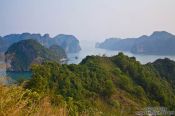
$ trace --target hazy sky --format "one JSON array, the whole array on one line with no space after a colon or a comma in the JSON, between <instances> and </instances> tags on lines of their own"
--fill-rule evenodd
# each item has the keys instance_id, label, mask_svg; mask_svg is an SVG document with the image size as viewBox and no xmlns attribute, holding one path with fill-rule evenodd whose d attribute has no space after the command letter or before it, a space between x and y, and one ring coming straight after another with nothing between
<instances>
[{"instance_id":1,"label":"hazy sky","mask_svg":"<svg viewBox=\"0 0 175 116\"><path fill-rule=\"evenodd\" d=\"M81 40L85 40L84 39L101 41L109 37L123 37L121 38L130 37L137 37L144 34L150 34L156 30L165 30L175 34L175 0L0 0L0 35L3 36L7 34L16 33L28 32L35 33L48 33L52 36L62 33L69 34L73 34Z\"/></svg>"}]
</instances>

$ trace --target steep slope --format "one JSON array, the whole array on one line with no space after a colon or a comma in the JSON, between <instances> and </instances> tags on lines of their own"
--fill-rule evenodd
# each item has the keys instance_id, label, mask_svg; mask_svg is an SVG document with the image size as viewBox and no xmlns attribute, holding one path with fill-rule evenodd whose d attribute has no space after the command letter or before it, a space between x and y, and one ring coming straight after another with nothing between
<instances>
[{"instance_id":1,"label":"steep slope","mask_svg":"<svg viewBox=\"0 0 175 116\"><path fill-rule=\"evenodd\" d=\"M154 62L148 65L152 65L159 73L162 78L165 79L172 84L172 85L175 89L175 62L167 58L163 59L159 59Z\"/></svg>"},{"instance_id":2,"label":"steep slope","mask_svg":"<svg viewBox=\"0 0 175 116\"><path fill-rule=\"evenodd\" d=\"M167 32L163 31L161 32L155 32L150 36L141 40L136 41L131 50L131 52L135 53L136 54L157 54L170 55L175 54L175 36Z\"/></svg>"},{"instance_id":3,"label":"steep slope","mask_svg":"<svg viewBox=\"0 0 175 116\"><path fill-rule=\"evenodd\" d=\"M136 39L132 38L128 39L112 38L108 39L107 38L104 42L97 44L99 45L95 47L100 48L112 50L130 51L133 46L133 44L134 44Z\"/></svg>"},{"instance_id":4,"label":"steep slope","mask_svg":"<svg viewBox=\"0 0 175 116\"><path fill-rule=\"evenodd\" d=\"M4 38L0 37L0 52L1 52L5 51L7 47L6 47L5 43L6 44L3 39Z\"/></svg>"},{"instance_id":5,"label":"steep slope","mask_svg":"<svg viewBox=\"0 0 175 116\"><path fill-rule=\"evenodd\" d=\"M63 48L58 45L53 45L49 47L49 50L56 54L58 54L58 57L61 59L67 58L66 52L65 52Z\"/></svg>"},{"instance_id":6,"label":"steep slope","mask_svg":"<svg viewBox=\"0 0 175 116\"><path fill-rule=\"evenodd\" d=\"M80 47L78 39L76 39L76 37L72 35L59 34L61 35L57 35L57 36L53 38L55 43L56 43L63 48L64 48L64 49L66 52L75 53L81 50L81 47Z\"/></svg>"},{"instance_id":7,"label":"steep slope","mask_svg":"<svg viewBox=\"0 0 175 116\"><path fill-rule=\"evenodd\" d=\"M66 102L61 98L59 98L59 105L55 106L53 106L52 96L42 96L35 92L28 89L25 89L20 85L17 86L11 85L6 86L1 84L1 80L0 83L0 97L1 103L0 112L0 116L21 116L25 115L40 116L46 116L44 115L52 116L68 116L68 112L71 110L71 106L70 109L68 106L70 105L64 103Z\"/></svg>"},{"instance_id":8,"label":"steep slope","mask_svg":"<svg viewBox=\"0 0 175 116\"><path fill-rule=\"evenodd\" d=\"M55 44L60 46L65 49L66 52L77 52L81 50L78 39L73 36L67 35L65 35L60 38L57 37L53 38L50 37L49 34L44 34L43 36L40 34L33 34L27 33L24 33L20 34L12 34L2 37L0 37L0 52L5 52L8 48L8 47L14 43L18 42L22 40L33 39L37 41L44 46L48 48L49 47L52 45L56 45Z\"/></svg>"},{"instance_id":9,"label":"steep slope","mask_svg":"<svg viewBox=\"0 0 175 116\"><path fill-rule=\"evenodd\" d=\"M27 84L26 88L30 89L39 93L46 93L47 96L51 91L54 96L56 96L52 98L55 100L54 104L58 104L55 99L59 96L63 97L66 101L66 103L70 103L72 109L69 113L73 115L85 113L91 115L98 115L100 112L100 115L120 115L124 111L124 116L135 116L135 112L145 107L152 106L164 106L171 110L175 110L175 90L172 86L172 83L169 83L166 79L162 78L158 71L151 65L142 65L133 57L128 57L121 53L113 57L88 56L78 65L61 65L54 63L45 63L42 65L36 65L31 68L33 73L32 78Z\"/></svg>"},{"instance_id":10,"label":"steep slope","mask_svg":"<svg viewBox=\"0 0 175 116\"><path fill-rule=\"evenodd\" d=\"M7 69L9 71L29 71L31 64L40 64L45 61L51 61L60 62L60 59L65 57L66 56L64 52L60 52L58 51L54 52L53 50L49 50L49 49L44 47L36 41L31 39L27 40L23 40L19 42L15 43L10 46L5 54L6 59L6 63L9 65ZM59 50L62 51L62 49Z\"/></svg>"},{"instance_id":11,"label":"steep slope","mask_svg":"<svg viewBox=\"0 0 175 116\"><path fill-rule=\"evenodd\" d=\"M103 42L99 44L98 45L97 47L105 49L115 50L128 51L129 51L135 54L152 54L169 55L174 55L175 53L175 36L167 32L163 31L157 31L152 34L153 35L147 36L145 36L145 35L138 38L134 38L120 39L116 38L108 39Z\"/></svg>"}]
</instances>

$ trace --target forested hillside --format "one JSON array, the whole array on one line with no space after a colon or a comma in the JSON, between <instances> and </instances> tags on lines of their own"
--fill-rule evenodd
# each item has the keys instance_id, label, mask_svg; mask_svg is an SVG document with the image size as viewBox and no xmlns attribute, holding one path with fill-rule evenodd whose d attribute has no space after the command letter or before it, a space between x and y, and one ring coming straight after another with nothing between
<instances>
[{"instance_id":1,"label":"forested hillside","mask_svg":"<svg viewBox=\"0 0 175 116\"><path fill-rule=\"evenodd\" d=\"M125 38L127 39L114 38L106 39L104 42L96 44L96 47L106 49L120 51L128 51L134 54L141 54L158 55L174 55L175 53L175 35L172 34L165 31L155 31L149 36L143 35L137 38Z\"/></svg>"},{"instance_id":2,"label":"forested hillside","mask_svg":"<svg viewBox=\"0 0 175 116\"><path fill-rule=\"evenodd\" d=\"M63 59L67 58L66 54L63 48L59 47L58 45L54 45L50 47L50 49L47 48L43 46L35 40L31 39L27 39L29 40L23 40L13 44L9 47L5 54L5 56L6 64L10 66L7 67L7 71L17 71L15 72L29 71L32 64L41 64L42 62L49 61L54 61L60 63L61 61L61 59Z\"/></svg>"},{"instance_id":3,"label":"forested hillside","mask_svg":"<svg viewBox=\"0 0 175 116\"><path fill-rule=\"evenodd\" d=\"M32 72L33 74L31 80L26 81L22 83L16 87L8 87L2 86L1 89L2 90L0 94L1 98L7 94L14 96L11 92L15 89L19 90L21 95L15 97L20 97L20 101L8 101L6 97L2 99L6 101L6 105L2 105L0 114L6 114L9 109L10 111L11 105L8 106L8 104L19 104L13 106L20 106L15 111L20 114L28 112L30 114L36 115L43 112L51 113L47 115L54 115L58 114L63 115L88 115L93 116L100 115L109 116L113 115L120 116L135 116L135 112L145 107L152 106L164 106L171 110L175 110L175 90L172 83L170 82L174 80L173 76L174 70L170 72L164 68L163 61L158 61L144 65L142 65L133 57L125 56L122 52L117 55L112 57L88 56L78 65L73 64L69 65L63 64L63 65L53 62L46 62L41 65L32 65ZM167 60L165 61L171 64L175 61ZM21 102L24 100L28 101L21 106ZM10 92L3 92L7 89ZM175 66L171 65L173 67Z\"/></svg>"},{"instance_id":4,"label":"forested hillside","mask_svg":"<svg viewBox=\"0 0 175 116\"><path fill-rule=\"evenodd\" d=\"M52 38L49 34L45 34L43 35L39 34L23 33L21 34L10 34L3 37L0 37L0 52L6 52L7 49L13 44L22 40L34 39L35 40L44 46L48 48L53 45L58 45L66 51L64 52L71 53L76 53L80 51L81 49L80 44L79 46L79 41L76 37L72 35L60 34Z\"/></svg>"}]
</instances>

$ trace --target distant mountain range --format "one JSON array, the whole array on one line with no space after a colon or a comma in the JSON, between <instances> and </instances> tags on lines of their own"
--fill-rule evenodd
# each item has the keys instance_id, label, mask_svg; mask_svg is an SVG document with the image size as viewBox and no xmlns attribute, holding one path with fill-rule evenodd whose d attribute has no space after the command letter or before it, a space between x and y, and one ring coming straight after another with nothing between
<instances>
[{"instance_id":1,"label":"distant mountain range","mask_svg":"<svg viewBox=\"0 0 175 116\"><path fill-rule=\"evenodd\" d=\"M22 40L19 42L12 44L5 53L5 59L7 66L7 71L13 71L17 72L28 71L30 70L30 66L33 64L41 64L46 61L53 61L59 63L61 63L61 60L67 58L66 54L63 48L62 48L57 45L53 45L49 48L50 49L46 48L36 41L36 40L29 39L27 40Z\"/></svg>"},{"instance_id":2,"label":"distant mountain range","mask_svg":"<svg viewBox=\"0 0 175 116\"><path fill-rule=\"evenodd\" d=\"M139 54L162 55L175 55L175 35L172 34L165 31L155 31L149 36L144 35L138 38L129 38L125 39L115 38L106 39L105 41L101 43L97 43L96 46L96 47L105 49L114 50L123 51L127 51L131 52L135 54Z\"/></svg>"},{"instance_id":3,"label":"distant mountain range","mask_svg":"<svg viewBox=\"0 0 175 116\"><path fill-rule=\"evenodd\" d=\"M18 42L22 40L24 40L33 39L37 41L44 46L48 48L53 45L58 45L64 49L67 53L75 53L80 51L81 49L80 44L79 46L79 41L76 37L72 35L68 35L62 34L56 36L52 38L48 35L50 34L46 34L42 36L41 34L33 34L27 33L23 33L21 34L12 34L2 37L0 37L0 52L5 52L8 48L8 47L14 43Z\"/></svg>"}]
</instances>

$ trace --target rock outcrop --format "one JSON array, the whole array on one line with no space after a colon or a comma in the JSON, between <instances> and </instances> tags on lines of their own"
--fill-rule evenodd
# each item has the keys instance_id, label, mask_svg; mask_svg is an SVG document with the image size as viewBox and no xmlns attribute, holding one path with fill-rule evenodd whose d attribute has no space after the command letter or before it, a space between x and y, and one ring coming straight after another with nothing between
<instances>
[{"instance_id":1,"label":"rock outcrop","mask_svg":"<svg viewBox=\"0 0 175 116\"><path fill-rule=\"evenodd\" d=\"M52 47L51 46L51 50L43 46L35 40L30 39L28 40L23 40L19 42L15 43L10 46L5 54L5 59L7 66L7 71L17 71L15 72L29 71L32 64L40 64L46 61L54 61L60 63L61 59L66 58L66 55L63 49L57 46L57 49L56 47L54 51Z\"/></svg>"},{"instance_id":2,"label":"rock outcrop","mask_svg":"<svg viewBox=\"0 0 175 116\"><path fill-rule=\"evenodd\" d=\"M143 54L160 55L175 55L175 35L169 33L164 31L157 31L152 34L153 35L148 36L144 35L138 38L129 38L125 39L115 38L106 39L104 42L100 43L98 43L96 47L112 50L127 51L131 52L135 54Z\"/></svg>"},{"instance_id":3,"label":"rock outcrop","mask_svg":"<svg viewBox=\"0 0 175 116\"><path fill-rule=\"evenodd\" d=\"M53 45L55 45L55 44L60 46L68 53L73 53L78 52L82 49L81 48L79 44L79 41L75 36L71 35L67 35L61 34L53 38L50 37L49 34L44 34L43 36L40 34L33 34L27 33L23 33L21 34L12 34L2 37L0 37L0 52L5 52L8 48L10 46L14 43L18 42L22 40L24 40L33 39L37 41L44 46L48 48Z\"/></svg>"}]
</instances>

